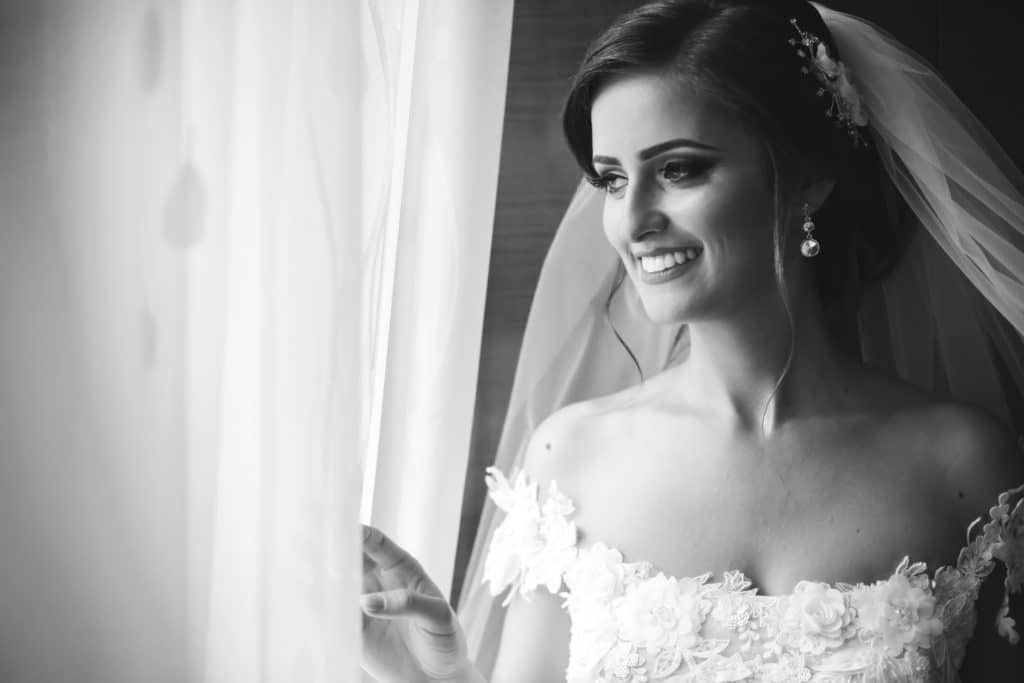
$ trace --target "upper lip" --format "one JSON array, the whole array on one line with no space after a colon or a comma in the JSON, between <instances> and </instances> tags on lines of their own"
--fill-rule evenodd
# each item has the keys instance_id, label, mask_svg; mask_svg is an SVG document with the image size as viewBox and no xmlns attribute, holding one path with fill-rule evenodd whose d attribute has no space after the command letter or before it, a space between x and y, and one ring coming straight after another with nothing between
<instances>
[{"instance_id":1,"label":"upper lip","mask_svg":"<svg viewBox=\"0 0 1024 683\"><path fill-rule=\"evenodd\" d=\"M632 250L634 257L638 259L651 256L682 251L689 248L698 249L702 249L702 246L698 244L688 244L686 245L681 245L665 247L654 247L640 248Z\"/></svg>"}]
</instances>

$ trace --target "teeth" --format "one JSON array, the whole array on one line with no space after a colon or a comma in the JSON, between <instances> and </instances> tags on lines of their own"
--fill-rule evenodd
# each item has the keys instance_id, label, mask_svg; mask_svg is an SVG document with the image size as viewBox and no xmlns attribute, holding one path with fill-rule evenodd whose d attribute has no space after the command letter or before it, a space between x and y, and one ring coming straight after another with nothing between
<instances>
[{"instance_id":1,"label":"teeth","mask_svg":"<svg viewBox=\"0 0 1024 683\"><path fill-rule=\"evenodd\" d=\"M702 250L698 248L685 248L687 249L651 256L646 256L641 258L641 267L644 272L654 273L666 270L678 264L682 264L694 259L700 254Z\"/></svg>"}]
</instances>

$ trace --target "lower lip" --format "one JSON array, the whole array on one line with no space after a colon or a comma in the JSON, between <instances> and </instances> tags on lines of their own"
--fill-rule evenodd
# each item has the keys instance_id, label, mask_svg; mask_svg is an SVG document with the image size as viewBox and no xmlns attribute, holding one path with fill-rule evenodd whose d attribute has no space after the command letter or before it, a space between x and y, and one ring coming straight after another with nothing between
<instances>
[{"instance_id":1,"label":"lower lip","mask_svg":"<svg viewBox=\"0 0 1024 683\"><path fill-rule=\"evenodd\" d=\"M697 263L701 259L702 253L695 258L687 261L682 264L676 264L668 269L652 273L643 271L641 266L640 272L641 281L647 284L660 284L680 277L690 271Z\"/></svg>"}]
</instances>

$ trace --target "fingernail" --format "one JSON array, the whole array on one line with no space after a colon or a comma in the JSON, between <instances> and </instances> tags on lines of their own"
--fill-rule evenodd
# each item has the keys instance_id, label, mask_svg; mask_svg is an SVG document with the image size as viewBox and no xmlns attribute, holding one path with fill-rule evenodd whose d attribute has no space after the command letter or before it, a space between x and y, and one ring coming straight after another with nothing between
<instances>
[{"instance_id":1,"label":"fingernail","mask_svg":"<svg viewBox=\"0 0 1024 683\"><path fill-rule=\"evenodd\" d=\"M378 611L384 608L385 604L384 598L378 594L369 594L371 595L362 596L361 601L363 608L369 611Z\"/></svg>"}]
</instances>

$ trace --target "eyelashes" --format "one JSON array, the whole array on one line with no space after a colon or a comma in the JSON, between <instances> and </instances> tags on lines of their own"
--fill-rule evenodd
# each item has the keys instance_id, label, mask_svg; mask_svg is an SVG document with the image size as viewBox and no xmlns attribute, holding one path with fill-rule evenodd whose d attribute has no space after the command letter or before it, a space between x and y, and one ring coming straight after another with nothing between
<instances>
[{"instance_id":1,"label":"eyelashes","mask_svg":"<svg viewBox=\"0 0 1024 683\"><path fill-rule=\"evenodd\" d=\"M622 176L615 174L604 174L596 176L592 176L588 174L586 177L587 182L596 188L612 193L620 189L616 184L619 181L625 181Z\"/></svg>"},{"instance_id":2,"label":"eyelashes","mask_svg":"<svg viewBox=\"0 0 1024 683\"><path fill-rule=\"evenodd\" d=\"M671 185L675 186L682 185L697 178L710 168L711 163L707 161L670 161L658 170L658 176ZM595 176L587 175L586 179L593 186L611 195L615 195L625 188L628 179L620 173L609 172Z\"/></svg>"},{"instance_id":3,"label":"eyelashes","mask_svg":"<svg viewBox=\"0 0 1024 683\"><path fill-rule=\"evenodd\" d=\"M664 178L671 183L676 184L680 183L698 176L708 169L710 164L704 160L700 162L669 162L661 169L661 173Z\"/></svg>"}]
</instances>

